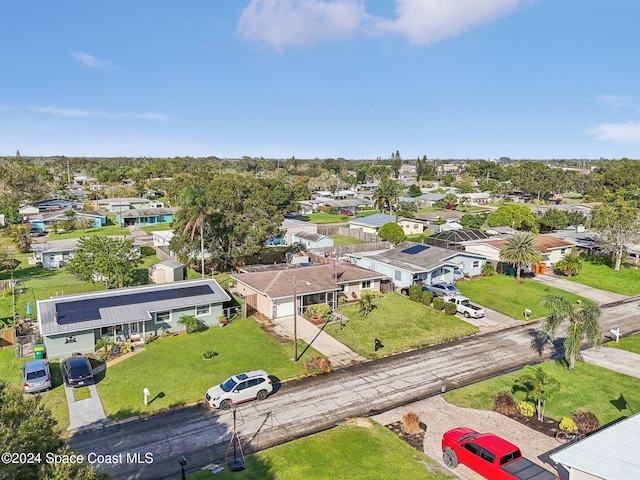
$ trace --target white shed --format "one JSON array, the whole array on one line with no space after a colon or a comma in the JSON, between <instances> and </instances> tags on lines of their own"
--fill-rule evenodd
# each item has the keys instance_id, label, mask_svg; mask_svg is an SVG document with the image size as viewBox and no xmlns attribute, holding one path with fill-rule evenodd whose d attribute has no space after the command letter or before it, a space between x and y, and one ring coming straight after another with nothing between
<instances>
[{"instance_id":1,"label":"white shed","mask_svg":"<svg viewBox=\"0 0 640 480\"><path fill-rule=\"evenodd\" d=\"M185 280L185 267L180 263L172 260L168 260L153 265L149 267L149 278L152 283L157 284L168 283L178 281Z\"/></svg>"}]
</instances>

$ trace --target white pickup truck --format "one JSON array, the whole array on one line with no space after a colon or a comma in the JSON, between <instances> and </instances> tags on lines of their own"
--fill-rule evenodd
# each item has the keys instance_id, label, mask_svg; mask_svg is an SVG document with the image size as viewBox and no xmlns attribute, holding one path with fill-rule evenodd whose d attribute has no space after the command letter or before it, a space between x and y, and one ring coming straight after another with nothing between
<instances>
[{"instance_id":1,"label":"white pickup truck","mask_svg":"<svg viewBox=\"0 0 640 480\"><path fill-rule=\"evenodd\" d=\"M462 313L466 318L479 318L484 317L485 313L483 308L476 305L470 303L470 301L467 297L460 295L456 295L454 296L450 296L444 297L445 301L453 303L456 305L456 309L458 313Z\"/></svg>"}]
</instances>

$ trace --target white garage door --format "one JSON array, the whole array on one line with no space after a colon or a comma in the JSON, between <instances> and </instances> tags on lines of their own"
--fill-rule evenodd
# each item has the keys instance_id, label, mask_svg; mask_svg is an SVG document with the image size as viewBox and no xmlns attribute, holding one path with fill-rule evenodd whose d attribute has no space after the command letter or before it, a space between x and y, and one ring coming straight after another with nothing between
<instances>
[{"instance_id":1,"label":"white garage door","mask_svg":"<svg viewBox=\"0 0 640 480\"><path fill-rule=\"evenodd\" d=\"M283 303L282 304L278 304L276 310L276 318L279 318L288 316L292 316L294 313L294 308L293 301L289 302Z\"/></svg>"}]
</instances>

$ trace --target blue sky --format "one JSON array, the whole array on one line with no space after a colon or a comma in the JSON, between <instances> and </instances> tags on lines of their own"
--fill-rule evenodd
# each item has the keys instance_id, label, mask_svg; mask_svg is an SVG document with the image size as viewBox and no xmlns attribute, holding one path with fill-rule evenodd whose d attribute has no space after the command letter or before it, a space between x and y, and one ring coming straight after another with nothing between
<instances>
[{"instance_id":1,"label":"blue sky","mask_svg":"<svg viewBox=\"0 0 640 480\"><path fill-rule=\"evenodd\" d=\"M0 3L0 155L32 155L169 157L184 156L375 159L399 151L403 159L427 158L640 158L639 0L194 0L183 2L159 0L61 1L5 1Z\"/></svg>"}]
</instances>

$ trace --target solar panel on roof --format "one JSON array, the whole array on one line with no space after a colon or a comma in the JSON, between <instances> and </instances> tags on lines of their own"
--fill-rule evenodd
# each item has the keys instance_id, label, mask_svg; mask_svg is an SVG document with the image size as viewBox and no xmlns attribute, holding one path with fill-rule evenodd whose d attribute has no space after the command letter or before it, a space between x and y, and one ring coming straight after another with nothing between
<instances>
[{"instance_id":1,"label":"solar panel on roof","mask_svg":"<svg viewBox=\"0 0 640 480\"><path fill-rule=\"evenodd\" d=\"M425 250L429 248L428 246L424 245L420 244L422 245L416 245L408 248L401 251L403 253L411 254L412 255L420 252Z\"/></svg>"},{"instance_id":2,"label":"solar panel on roof","mask_svg":"<svg viewBox=\"0 0 640 480\"><path fill-rule=\"evenodd\" d=\"M209 285L199 285L178 289L170 289L155 291L141 292L115 296L111 297L104 297L92 299L84 299L56 304L57 324L69 324L100 319L100 308L116 307L135 304L177 299L205 295L214 293L212 289Z\"/></svg>"}]
</instances>

